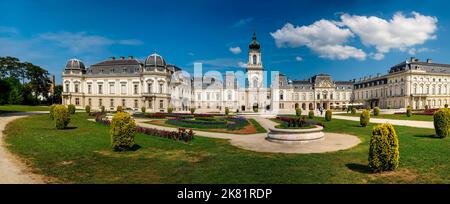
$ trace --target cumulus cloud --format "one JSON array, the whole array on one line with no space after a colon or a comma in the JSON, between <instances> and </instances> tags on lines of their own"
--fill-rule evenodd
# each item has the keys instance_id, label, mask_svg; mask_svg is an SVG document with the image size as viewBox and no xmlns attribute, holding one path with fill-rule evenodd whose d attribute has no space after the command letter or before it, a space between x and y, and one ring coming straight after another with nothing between
<instances>
[{"instance_id":1,"label":"cumulus cloud","mask_svg":"<svg viewBox=\"0 0 450 204\"><path fill-rule=\"evenodd\" d=\"M303 58L299 56L296 56L295 59L297 61L303 61Z\"/></svg>"},{"instance_id":2,"label":"cumulus cloud","mask_svg":"<svg viewBox=\"0 0 450 204\"><path fill-rule=\"evenodd\" d=\"M306 46L318 53L320 57L332 59L337 59L342 60L350 58L355 58L361 60L365 59L366 54L361 50L351 46L344 46L343 44L347 42L349 38L355 37L354 35L348 28L340 28L333 22L326 20L320 20L308 26L295 27L292 24L288 23L282 28L271 34L275 41L277 47L289 47L294 48L302 46Z\"/></svg>"},{"instance_id":3,"label":"cumulus cloud","mask_svg":"<svg viewBox=\"0 0 450 204\"><path fill-rule=\"evenodd\" d=\"M382 53L386 53L393 49L398 49L403 51L412 46L423 44L428 40L436 38L435 32L437 28L437 18L435 17L422 15L416 12L412 12L412 17L407 17L401 13L396 13L391 20L387 20L374 16L361 16L345 14L341 16L341 20L340 25L350 28L352 32L359 36L363 44L367 46L375 46L378 52Z\"/></svg>"},{"instance_id":4,"label":"cumulus cloud","mask_svg":"<svg viewBox=\"0 0 450 204\"><path fill-rule=\"evenodd\" d=\"M238 64L238 66L242 68L246 68L247 64L241 61L239 61Z\"/></svg>"},{"instance_id":5,"label":"cumulus cloud","mask_svg":"<svg viewBox=\"0 0 450 204\"><path fill-rule=\"evenodd\" d=\"M427 52L432 51L428 48L410 48L408 51L409 54L411 55L415 55L422 52Z\"/></svg>"},{"instance_id":6,"label":"cumulus cloud","mask_svg":"<svg viewBox=\"0 0 450 204\"><path fill-rule=\"evenodd\" d=\"M242 51L240 47L230 47L229 50L231 53L236 54L240 54Z\"/></svg>"},{"instance_id":7,"label":"cumulus cloud","mask_svg":"<svg viewBox=\"0 0 450 204\"><path fill-rule=\"evenodd\" d=\"M289 23L286 24L281 28L271 34L275 41L277 47L281 48L286 47L294 48L304 46L309 48L323 58L342 60L352 58L360 60L364 60L368 56L375 60L379 60L383 59L386 53L393 49L397 49L404 52L413 53L421 52L413 46L424 44L427 40L436 39L437 22L437 18L432 16L426 16L413 11L411 16L406 16L399 12L394 15L391 19L387 20L374 16L362 16L343 14L340 17L340 21L332 21L323 19L315 22L311 25L295 26ZM351 39L360 39L362 45L376 49L376 53L372 53L368 55L361 49L348 44ZM420 51L426 51L426 47Z\"/></svg>"}]
</instances>

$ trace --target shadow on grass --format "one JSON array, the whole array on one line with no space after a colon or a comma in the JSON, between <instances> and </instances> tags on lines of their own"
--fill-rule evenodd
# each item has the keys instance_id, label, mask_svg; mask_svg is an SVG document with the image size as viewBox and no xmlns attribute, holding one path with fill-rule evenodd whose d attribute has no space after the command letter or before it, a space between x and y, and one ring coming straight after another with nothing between
<instances>
[{"instance_id":1,"label":"shadow on grass","mask_svg":"<svg viewBox=\"0 0 450 204\"><path fill-rule=\"evenodd\" d=\"M434 134L431 135L414 135L414 137L425 138L438 139L442 139L438 137Z\"/></svg>"},{"instance_id":2,"label":"shadow on grass","mask_svg":"<svg viewBox=\"0 0 450 204\"><path fill-rule=\"evenodd\" d=\"M141 148L143 147L137 144L135 144L128 150L131 151L136 151L140 149Z\"/></svg>"},{"instance_id":3,"label":"shadow on grass","mask_svg":"<svg viewBox=\"0 0 450 204\"><path fill-rule=\"evenodd\" d=\"M373 172L368 165L359 164L353 163L348 163L350 164L346 164L346 167L353 171L361 173L370 174L374 173Z\"/></svg>"}]
</instances>

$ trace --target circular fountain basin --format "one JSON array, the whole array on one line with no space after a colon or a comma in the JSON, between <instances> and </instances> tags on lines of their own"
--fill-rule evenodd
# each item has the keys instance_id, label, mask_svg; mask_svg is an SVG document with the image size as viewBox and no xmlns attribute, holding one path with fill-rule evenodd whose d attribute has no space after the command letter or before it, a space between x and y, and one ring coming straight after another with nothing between
<instances>
[{"instance_id":1,"label":"circular fountain basin","mask_svg":"<svg viewBox=\"0 0 450 204\"><path fill-rule=\"evenodd\" d=\"M267 137L265 138L269 141L278 143L291 144L307 143L310 142L324 139L325 134L324 134L322 126L317 126L317 124L314 128L302 129L287 129L273 128L269 128L269 132Z\"/></svg>"}]
</instances>

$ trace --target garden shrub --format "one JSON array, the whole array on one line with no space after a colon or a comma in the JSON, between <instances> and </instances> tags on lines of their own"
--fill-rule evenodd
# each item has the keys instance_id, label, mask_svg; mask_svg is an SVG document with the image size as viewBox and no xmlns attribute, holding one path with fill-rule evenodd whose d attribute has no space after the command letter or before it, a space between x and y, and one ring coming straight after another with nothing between
<instances>
[{"instance_id":1,"label":"garden shrub","mask_svg":"<svg viewBox=\"0 0 450 204\"><path fill-rule=\"evenodd\" d=\"M308 118L313 119L314 117L314 111L312 110L310 110L308 114Z\"/></svg>"},{"instance_id":2,"label":"garden shrub","mask_svg":"<svg viewBox=\"0 0 450 204\"><path fill-rule=\"evenodd\" d=\"M141 111L142 113L146 113L146 107L142 106L144 107L141 107Z\"/></svg>"},{"instance_id":3,"label":"garden shrub","mask_svg":"<svg viewBox=\"0 0 450 204\"><path fill-rule=\"evenodd\" d=\"M433 117L434 121L434 125L436 134L436 137L443 138L447 137L450 133L450 110L446 108L442 109L440 109L434 113Z\"/></svg>"},{"instance_id":4,"label":"garden shrub","mask_svg":"<svg viewBox=\"0 0 450 204\"><path fill-rule=\"evenodd\" d=\"M372 135L370 140L369 155L369 167L375 172L388 171L397 169L399 165L399 147L398 138L395 131L394 127L389 123L386 123L375 126L372 131Z\"/></svg>"},{"instance_id":5,"label":"garden shrub","mask_svg":"<svg viewBox=\"0 0 450 204\"><path fill-rule=\"evenodd\" d=\"M303 111L299 108L297 108L295 109L296 115L296 116L300 116L302 112Z\"/></svg>"},{"instance_id":6,"label":"garden shrub","mask_svg":"<svg viewBox=\"0 0 450 204\"><path fill-rule=\"evenodd\" d=\"M258 107L253 107L253 111L256 112L258 112Z\"/></svg>"},{"instance_id":7,"label":"garden shrub","mask_svg":"<svg viewBox=\"0 0 450 204\"><path fill-rule=\"evenodd\" d=\"M196 109L197 108L190 108L190 113L193 114L195 113Z\"/></svg>"},{"instance_id":8,"label":"garden shrub","mask_svg":"<svg viewBox=\"0 0 450 204\"><path fill-rule=\"evenodd\" d=\"M71 114L75 114L75 109L76 111L75 105L71 104L69 104L68 107L68 112Z\"/></svg>"},{"instance_id":9,"label":"garden shrub","mask_svg":"<svg viewBox=\"0 0 450 204\"><path fill-rule=\"evenodd\" d=\"M444 107L447 108L448 108L448 104L445 104Z\"/></svg>"},{"instance_id":10,"label":"garden shrub","mask_svg":"<svg viewBox=\"0 0 450 204\"><path fill-rule=\"evenodd\" d=\"M86 105L85 108L86 113L89 115L90 115L91 107L88 105Z\"/></svg>"},{"instance_id":11,"label":"garden shrub","mask_svg":"<svg viewBox=\"0 0 450 204\"><path fill-rule=\"evenodd\" d=\"M173 107L171 106L170 105L167 109L168 114L169 113L172 113L173 111Z\"/></svg>"},{"instance_id":12,"label":"garden shrub","mask_svg":"<svg viewBox=\"0 0 450 204\"><path fill-rule=\"evenodd\" d=\"M129 114L125 112L118 112L112 119L110 132L112 149L115 151L123 151L130 150L134 145L134 134L136 130L136 125L134 119L131 118L130 114Z\"/></svg>"},{"instance_id":13,"label":"garden shrub","mask_svg":"<svg viewBox=\"0 0 450 204\"><path fill-rule=\"evenodd\" d=\"M380 114L380 110L379 107L375 107L373 110L373 112L374 116L378 116Z\"/></svg>"},{"instance_id":14,"label":"garden shrub","mask_svg":"<svg viewBox=\"0 0 450 204\"><path fill-rule=\"evenodd\" d=\"M425 109L426 112L429 108L428 105L425 105L424 109Z\"/></svg>"},{"instance_id":15,"label":"garden shrub","mask_svg":"<svg viewBox=\"0 0 450 204\"><path fill-rule=\"evenodd\" d=\"M368 124L370 120L370 112L367 110L365 110L361 113L360 118L360 124L362 127L366 127Z\"/></svg>"},{"instance_id":16,"label":"garden shrub","mask_svg":"<svg viewBox=\"0 0 450 204\"><path fill-rule=\"evenodd\" d=\"M225 115L229 115L229 108L227 106L225 109Z\"/></svg>"},{"instance_id":17,"label":"garden shrub","mask_svg":"<svg viewBox=\"0 0 450 204\"><path fill-rule=\"evenodd\" d=\"M57 105L51 105L50 107L49 116L51 120L54 120L54 110L56 106Z\"/></svg>"},{"instance_id":18,"label":"garden shrub","mask_svg":"<svg viewBox=\"0 0 450 204\"><path fill-rule=\"evenodd\" d=\"M118 112L122 112L123 111L123 107L121 106L117 106L116 111Z\"/></svg>"},{"instance_id":19,"label":"garden shrub","mask_svg":"<svg viewBox=\"0 0 450 204\"><path fill-rule=\"evenodd\" d=\"M58 129L65 129L69 123L70 121L70 116L68 110L65 106L61 105L59 105L54 108L54 114L53 112L55 123L55 127Z\"/></svg>"},{"instance_id":20,"label":"garden shrub","mask_svg":"<svg viewBox=\"0 0 450 204\"><path fill-rule=\"evenodd\" d=\"M104 106L100 106L101 113L105 113L105 107Z\"/></svg>"},{"instance_id":21,"label":"garden shrub","mask_svg":"<svg viewBox=\"0 0 450 204\"><path fill-rule=\"evenodd\" d=\"M326 109L326 112L325 117L326 121L331 121L332 117L332 111L328 109L327 111Z\"/></svg>"},{"instance_id":22,"label":"garden shrub","mask_svg":"<svg viewBox=\"0 0 450 204\"><path fill-rule=\"evenodd\" d=\"M356 114L356 108L351 108L351 114L354 114L352 115Z\"/></svg>"},{"instance_id":23,"label":"garden shrub","mask_svg":"<svg viewBox=\"0 0 450 204\"><path fill-rule=\"evenodd\" d=\"M412 115L412 107L411 106L407 106L407 110L406 113L407 117L411 117Z\"/></svg>"}]
</instances>

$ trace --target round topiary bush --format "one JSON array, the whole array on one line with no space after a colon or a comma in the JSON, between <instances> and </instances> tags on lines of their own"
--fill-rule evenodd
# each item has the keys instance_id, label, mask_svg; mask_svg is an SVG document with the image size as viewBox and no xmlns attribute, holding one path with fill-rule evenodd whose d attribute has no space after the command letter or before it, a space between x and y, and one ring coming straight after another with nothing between
<instances>
[{"instance_id":1,"label":"round topiary bush","mask_svg":"<svg viewBox=\"0 0 450 204\"><path fill-rule=\"evenodd\" d=\"M169 106L167 109L168 114L169 113L172 113L173 111L173 107Z\"/></svg>"},{"instance_id":2,"label":"round topiary bush","mask_svg":"<svg viewBox=\"0 0 450 204\"><path fill-rule=\"evenodd\" d=\"M56 106L57 105L51 105L50 107L49 116L51 120L54 120L54 110Z\"/></svg>"},{"instance_id":3,"label":"round topiary bush","mask_svg":"<svg viewBox=\"0 0 450 204\"><path fill-rule=\"evenodd\" d=\"M195 113L196 109L197 108L190 108L190 113L193 114Z\"/></svg>"},{"instance_id":4,"label":"round topiary bush","mask_svg":"<svg viewBox=\"0 0 450 204\"><path fill-rule=\"evenodd\" d=\"M352 115L356 114L356 108L351 108L351 113Z\"/></svg>"},{"instance_id":5,"label":"round topiary bush","mask_svg":"<svg viewBox=\"0 0 450 204\"><path fill-rule=\"evenodd\" d=\"M325 117L326 121L331 121L332 117L332 111L328 109L327 111L326 109L326 112Z\"/></svg>"},{"instance_id":6,"label":"round topiary bush","mask_svg":"<svg viewBox=\"0 0 450 204\"><path fill-rule=\"evenodd\" d=\"M86 105L85 108L86 113L89 115L90 115L91 107L88 105Z\"/></svg>"},{"instance_id":7,"label":"round topiary bush","mask_svg":"<svg viewBox=\"0 0 450 204\"><path fill-rule=\"evenodd\" d=\"M258 112L258 107L253 107L253 111L256 112Z\"/></svg>"},{"instance_id":8,"label":"round topiary bush","mask_svg":"<svg viewBox=\"0 0 450 204\"><path fill-rule=\"evenodd\" d=\"M129 114L125 112L118 112L112 119L110 132L112 149L115 151L124 151L132 149L135 143L134 142L134 134L136 130L136 125L134 119L131 118L130 114Z\"/></svg>"},{"instance_id":9,"label":"round topiary bush","mask_svg":"<svg viewBox=\"0 0 450 204\"><path fill-rule=\"evenodd\" d=\"M374 116L378 116L380 114L380 110L379 107L375 107L373 110L373 112Z\"/></svg>"},{"instance_id":10,"label":"round topiary bush","mask_svg":"<svg viewBox=\"0 0 450 204\"><path fill-rule=\"evenodd\" d=\"M435 133L436 131L436 137L440 138L444 138L448 136L450 133L450 110L446 108L442 109L440 109L434 113L433 117L434 121Z\"/></svg>"},{"instance_id":11,"label":"round topiary bush","mask_svg":"<svg viewBox=\"0 0 450 204\"><path fill-rule=\"evenodd\" d=\"M448 108L448 104L445 104L444 107L447 108Z\"/></svg>"},{"instance_id":12,"label":"round topiary bush","mask_svg":"<svg viewBox=\"0 0 450 204\"><path fill-rule=\"evenodd\" d=\"M71 104L69 105L68 106L68 112L71 114L75 114L75 109L76 111L75 105Z\"/></svg>"},{"instance_id":13,"label":"round topiary bush","mask_svg":"<svg viewBox=\"0 0 450 204\"><path fill-rule=\"evenodd\" d=\"M142 113L146 113L146 107L142 106L144 107L141 107L141 111Z\"/></svg>"},{"instance_id":14,"label":"round topiary bush","mask_svg":"<svg viewBox=\"0 0 450 204\"><path fill-rule=\"evenodd\" d=\"M295 109L296 115L296 116L300 116L302 112L303 111L299 108L297 108Z\"/></svg>"},{"instance_id":15,"label":"round topiary bush","mask_svg":"<svg viewBox=\"0 0 450 204\"><path fill-rule=\"evenodd\" d=\"M407 117L411 117L412 115L412 108L413 107L409 106L408 105L406 113Z\"/></svg>"},{"instance_id":16,"label":"round topiary bush","mask_svg":"<svg viewBox=\"0 0 450 204\"><path fill-rule=\"evenodd\" d=\"M100 106L101 113L105 113L105 107L104 106Z\"/></svg>"},{"instance_id":17,"label":"round topiary bush","mask_svg":"<svg viewBox=\"0 0 450 204\"><path fill-rule=\"evenodd\" d=\"M117 106L116 111L118 112L122 112L123 111L123 107L121 106Z\"/></svg>"},{"instance_id":18,"label":"round topiary bush","mask_svg":"<svg viewBox=\"0 0 450 204\"><path fill-rule=\"evenodd\" d=\"M360 118L360 124L362 127L366 127L368 124L370 120L370 112L367 110L365 110L361 113Z\"/></svg>"},{"instance_id":19,"label":"round topiary bush","mask_svg":"<svg viewBox=\"0 0 450 204\"><path fill-rule=\"evenodd\" d=\"M54 108L54 113L55 127L58 129L65 129L69 123L70 121L70 115L67 108L66 107L62 105L59 105Z\"/></svg>"},{"instance_id":20,"label":"round topiary bush","mask_svg":"<svg viewBox=\"0 0 450 204\"><path fill-rule=\"evenodd\" d=\"M399 149L398 138L395 131L394 127L388 123L384 123L386 124L381 124L374 127L370 141L369 154L369 166L374 172L389 171L397 169L399 165Z\"/></svg>"},{"instance_id":21,"label":"round topiary bush","mask_svg":"<svg viewBox=\"0 0 450 204\"><path fill-rule=\"evenodd\" d=\"M310 110L308 114L308 118L311 119L315 118L314 117L314 111L312 110Z\"/></svg>"},{"instance_id":22,"label":"round topiary bush","mask_svg":"<svg viewBox=\"0 0 450 204\"><path fill-rule=\"evenodd\" d=\"M227 106L225 109L225 115L229 115L229 108Z\"/></svg>"}]
</instances>

